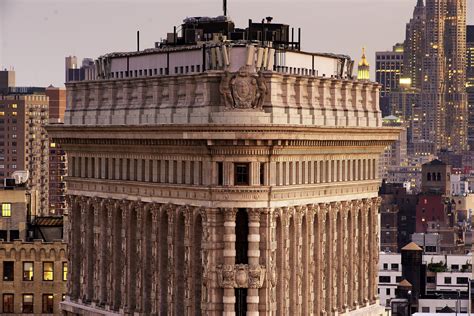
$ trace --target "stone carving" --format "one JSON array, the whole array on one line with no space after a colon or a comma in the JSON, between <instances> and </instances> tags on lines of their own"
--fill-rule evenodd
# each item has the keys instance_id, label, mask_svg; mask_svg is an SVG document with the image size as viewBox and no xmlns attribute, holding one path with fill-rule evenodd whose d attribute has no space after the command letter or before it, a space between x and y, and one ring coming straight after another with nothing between
<instances>
[{"instance_id":1,"label":"stone carving","mask_svg":"<svg viewBox=\"0 0 474 316\"><path fill-rule=\"evenodd\" d=\"M239 70L233 77L227 70L224 74L220 82L219 91L221 95L221 99L227 110L234 109L244 110L253 109L257 109L262 110L265 97L268 89L262 72L257 76L251 72L249 66L242 66Z\"/></svg>"},{"instance_id":2,"label":"stone carving","mask_svg":"<svg viewBox=\"0 0 474 316\"><path fill-rule=\"evenodd\" d=\"M219 286L223 288L251 288L258 289L263 287L265 277L266 269L258 265L237 264L235 265L218 265L216 269L217 270Z\"/></svg>"}]
</instances>

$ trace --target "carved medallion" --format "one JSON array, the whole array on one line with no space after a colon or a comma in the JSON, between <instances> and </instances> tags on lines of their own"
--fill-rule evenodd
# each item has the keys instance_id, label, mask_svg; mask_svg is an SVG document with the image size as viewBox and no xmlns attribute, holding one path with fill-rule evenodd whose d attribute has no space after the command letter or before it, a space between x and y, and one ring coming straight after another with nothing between
<instances>
[{"instance_id":1,"label":"carved medallion","mask_svg":"<svg viewBox=\"0 0 474 316\"><path fill-rule=\"evenodd\" d=\"M242 66L239 70L233 77L227 70L222 78L219 89L222 101L224 104L227 110L241 110L258 109L262 111L264 99L267 93L267 87L262 72L257 76L251 72L249 66Z\"/></svg>"}]
</instances>

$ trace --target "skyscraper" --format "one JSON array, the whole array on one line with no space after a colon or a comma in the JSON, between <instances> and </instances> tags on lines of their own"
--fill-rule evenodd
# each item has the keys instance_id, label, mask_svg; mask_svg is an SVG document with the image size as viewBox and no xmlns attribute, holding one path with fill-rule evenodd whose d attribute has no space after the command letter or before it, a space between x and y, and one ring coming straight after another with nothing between
<instances>
[{"instance_id":1,"label":"skyscraper","mask_svg":"<svg viewBox=\"0 0 474 316\"><path fill-rule=\"evenodd\" d=\"M400 80L403 74L403 66L404 48L402 44L396 44L391 51L376 52L376 82L380 83L382 86L380 94L380 103L383 117L392 114L389 107L391 92L399 90Z\"/></svg>"},{"instance_id":2,"label":"skyscraper","mask_svg":"<svg viewBox=\"0 0 474 316\"><path fill-rule=\"evenodd\" d=\"M467 70L466 72L467 76L467 85L466 83L468 98L469 121L468 124L468 137L470 149L472 151L474 151L474 25L469 25L471 26L467 26L466 44L467 54L467 62L466 60Z\"/></svg>"},{"instance_id":3,"label":"skyscraper","mask_svg":"<svg viewBox=\"0 0 474 316\"><path fill-rule=\"evenodd\" d=\"M465 71L466 33L466 0L427 0L425 10L426 27L422 68L421 101L422 120L421 129L423 141L434 143L436 151L443 149L450 149L459 154L467 149L467 97L465 89L466 79ZM420 75L416 72L410 76ZM422 33L421 29L415 33ZM417 3L421 6L421 0Z\"/></svg>"}]
</instances>

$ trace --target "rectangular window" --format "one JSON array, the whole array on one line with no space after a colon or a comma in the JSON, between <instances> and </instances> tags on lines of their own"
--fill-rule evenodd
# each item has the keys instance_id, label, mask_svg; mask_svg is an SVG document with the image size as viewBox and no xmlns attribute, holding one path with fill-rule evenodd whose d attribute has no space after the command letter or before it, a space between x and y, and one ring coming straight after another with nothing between
<instances>
[{"instance_id":1,"label":"rectangular window","mask_svg":"<svg viewBox=\"0 0 474 316\"><path fill-rule=\"evenodd\" d=\"M223 170L223 162L217 162L217 166L218 180L218 185L221 186L222 186L224 181Z\"/></svg>"},{"instance_id":2,"label":"rectangular window","mask_svg":"<svg viewBox=\"0 0 474 316\"><path fill-rule=\"evenodd\" d=\"M398 271L399 269L399 264L391 264L391 270Z\"/></svg>"},{"instance_id":3,"label":"rectangular window","mask_svg":"<svg viewBox=\"0 0 474 316\"><path fill-rule=\"evenodd\" d=\"M4 261L3 264L3 280L6 281L13 281L14 279L14 262L12 261Z\"/></svg>"},{"instance_id":4,"label":"rectangular window","mask_svg":"<svg viewBox=\"0 0 474 316\"><path fill-rule=\"evenodd\" d=\"M32 313L34 312L33 303L33 294L23 294L22 311L24 313Z\"/></svg>"},{"instance_id":5,"label":"rectangular window","mask_svg":"<svg viewBox=\"0 0 474 316\"><path fill-rule=\"evenodd\" d=\"M7 241L8 239L7 240L7 235L8 231L6 230L0 230L0 240Z\"/></svg>"},{"instance_id":6,"label":"rectangular window","mask_svg":"<svg viewBox=\"0 0 474 316\"><path fill-rule=\"evenodd\" d=\"M63 281L67 281L68 265L68 263L67 262L63 262L63 270L62 268L63 272L62 270Z\"/></svg>"},{"instance_id":7,"label":"rectangular window","mask_svg":"<svg viewBox=\"0 0 474 316\"><path fill-rule=\"evenodd\" d=\"M390 295L391 293L390 288L386 288L386 295Z\"/></svg>"},{"instance_id":8,"label":"rectangular window","mask_svg":"<svg viewBox=\"0 0 474 316\"><path fill-rule=\"evenodd\" d=\"M459 269L459 265L451 265L451 269L454 271L458 271Z\"/></svg>"},{"instance_id":9,"label":"rectangular window","mask_svg":"<svg viewBox=\"0 0 474 316\"><path fill-rule=\"evenodd\" d=\"M456 280L457 284L468 284L468 278L466 277L457 277Z\"/></svg>"},{"instance_id":10,"label":"rectangular window","mask_svg":"<svg viewBox=\"0 0 474 316\"><path fill-rule=\"evenodd\" d=\"M385 263L383 265L383 270L388 270L388 265L389 264Z\"/></svg>"},{"instance_id":11,"label":"rectangular window","mask_svg":"<svg viewBox=\"0 0 474 316\"><path fill-rule=\"evenodd\" d=\"M431 276L427 277L426 281L428 282L426 283L436 283L436 278Z\"/></svg>"},{"instance_id":12,"label":"rectangular window","mask_svg":"<svg viewBox=\"0 0 474 316\"><path fill-rule=\"evenodd\" d=\"M43 262L43 281L53 281L54 279L54 277L53 262Z\"/></svg>"},{"instance_id":13,"label":"rectangular window","mask_svg":"<svg viewBox=\"0 0 474 316\"><path fill-rule=\"evenodd\" d=\"M379 283L390 283L391 278L389 277L391 276L379 276Z\"/></svg>"},{"instance_id":14,"label":"rectangular window","mask_svg":"<svg viewBox=\"0 0 474 316\"><path fill-rule=\"evenodd\" d=\"M14 313L14 294L3 294L3 303L2 312L5 313Z\"/></svg>"},{"instance_id":15,"label":"rectangular window","mask_svg":"<svg viewBox=\"0 0 474 316\"><path fill-rule=\"evenodd\" d=\"M32 262L23 262L23 281L33 281L34 273L34 263Z\"/></svg>"},{"instance_id":16,"label":"rectangular window","mask_svg":"<svg viewBox=\"0 0 474 316\"><path fill-rule=\"evenodd\" d=\"M11 217L11 204L9 203L2 203L2 217Z\"/></svg>"},{"instance_id":17,"label":"rectangular window","mask_svg":"<svg viewBox=\"0 0 474 316\"><path fill-rule=\"evenodd\" d=\"M13 241L19 239L19 230L10 230L10 241Z\"/></svg>"},{"instance_id":18,"label":"rectangular window","mask_svg":"<svg viewBox=\"0 0 474 316\"><path fill-rule=\"evenodd\" d=\"M234 169L235 175L235 185L249 185L249 164L247 163L235 163L234 165L235 171Z\"/></svg>"},{"instance_id":19,"label":"rectangular window","mask_svg":"<svg viewBox=\"0 0 474 316\"><path fill-rule=\"evenodd\" d=\"M447 284L451 284L452 280L451 281L451 277L445 277L444 279L444 283Z\"/></svg>"},{"instance_id":20,"label":"rectangular window","mask_svg":"<svg viewBox=\"0 0 474 316\"><path fill-rule=\"evenodd\" d=\"M43 294L42 311L43 313L47 313L52 314L54 311L54 298L53 294Z\"/></svg>"}]
</instances>

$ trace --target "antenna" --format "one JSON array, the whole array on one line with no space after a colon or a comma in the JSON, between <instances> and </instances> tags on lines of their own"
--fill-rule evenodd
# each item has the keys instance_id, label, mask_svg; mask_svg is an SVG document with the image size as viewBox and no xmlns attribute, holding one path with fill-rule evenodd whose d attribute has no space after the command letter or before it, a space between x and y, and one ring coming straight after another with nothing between
<instances>
[{"instance_id":1,"label":"antenna","mask_svg":"<svg viewBox=\"0 0 474 316\"><path fill-rule=\"evenodd\" d=\"M224 16L227 16L227 0L223 0L223 10Z\"/></svg>"}]
</instances>

